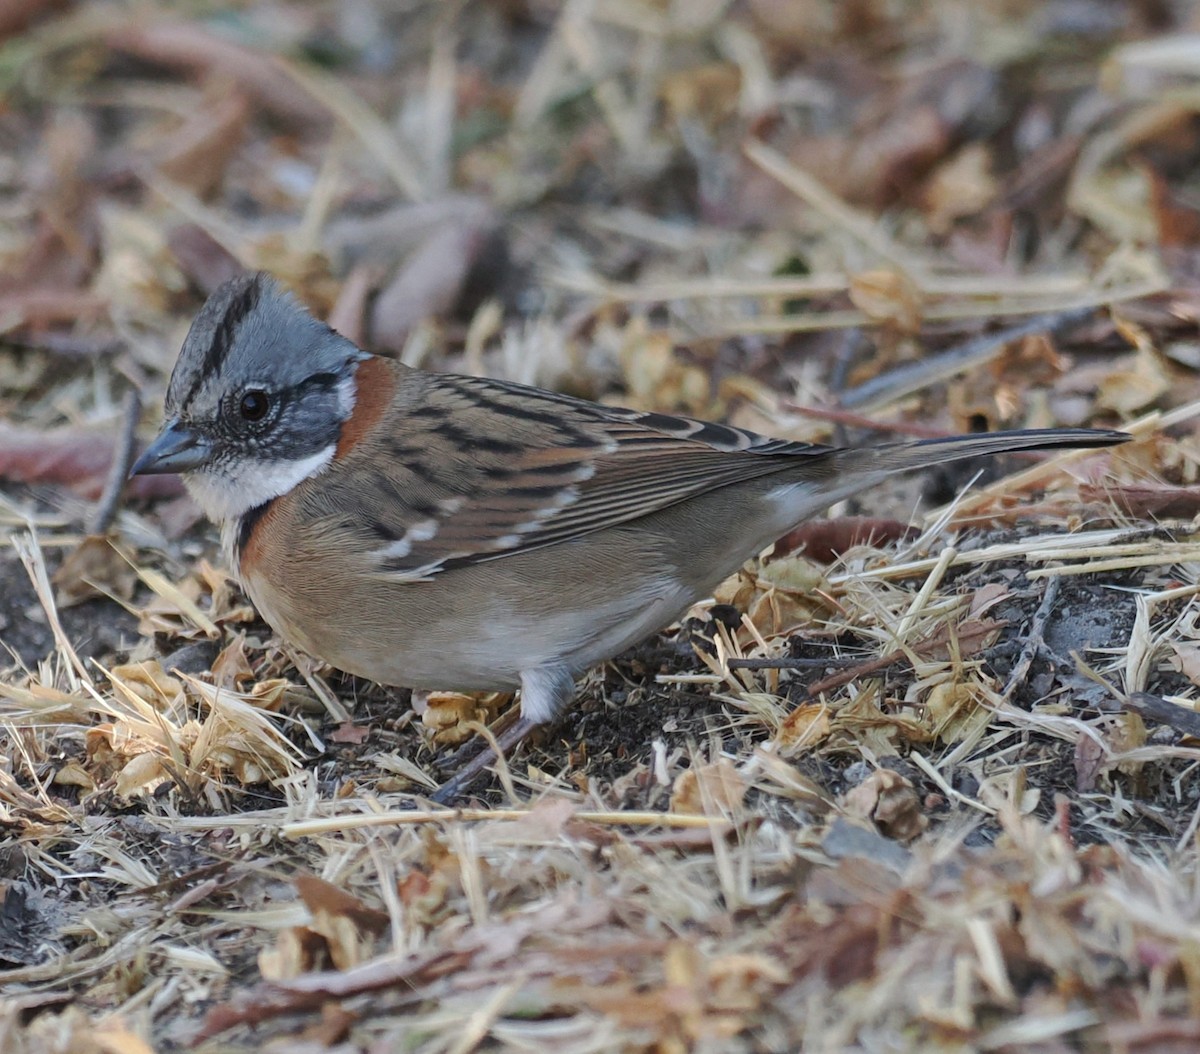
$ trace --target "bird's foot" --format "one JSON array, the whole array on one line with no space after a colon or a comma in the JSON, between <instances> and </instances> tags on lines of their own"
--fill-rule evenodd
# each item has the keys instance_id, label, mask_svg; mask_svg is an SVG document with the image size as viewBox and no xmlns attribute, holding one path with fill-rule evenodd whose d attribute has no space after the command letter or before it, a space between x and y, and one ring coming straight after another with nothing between
<instances>
[{"instance_id":1,"label":"bird's foot","mask_svg":"<svg viewBox=\"0 0 1200 1054\"><path fill-rule=\"evenodd\" d=\"M482 737L478 737L483 746L479 747L472 742L466 745L476 747L474 756L461 765L457 772L430 796L433 801L442 805L450 805L471 786L480 775L498 760L498 752ZM531 734L539 725L519 715L508 727L502 730L496 738L499 754L507 756ZM453 757L463 754L463 749L459 749Z\"/></svg>"}]
</instances>

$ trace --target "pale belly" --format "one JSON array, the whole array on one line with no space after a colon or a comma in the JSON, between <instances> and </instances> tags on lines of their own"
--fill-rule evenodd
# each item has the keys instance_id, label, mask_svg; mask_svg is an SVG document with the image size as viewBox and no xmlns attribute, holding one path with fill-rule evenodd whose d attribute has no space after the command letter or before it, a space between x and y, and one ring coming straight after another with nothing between
<instances>
[{"instance_id":1,"label":"pale belly","mask_svg":"<svg viewBox=\"0 0 1200 1054\"><path fill-rule=\"evenodd\" d=\"M549 667L564 667L576 676L675 620L695 599L675 582L653 579L624 594L574 608L531 601L541 588L533 582L515 590L507 579L496 578L494 591L471 603L463 599L464 584L454 576L428 583L375 584L355 595L335 595L319 589L307 589L298 602L251 575L243 584L262 616L283 638L338 669L383 684L427 690L487 691L517 689L523 672ZM478 590L465 590L471 596L480 597Z\"/></svg>"}]
</instances>

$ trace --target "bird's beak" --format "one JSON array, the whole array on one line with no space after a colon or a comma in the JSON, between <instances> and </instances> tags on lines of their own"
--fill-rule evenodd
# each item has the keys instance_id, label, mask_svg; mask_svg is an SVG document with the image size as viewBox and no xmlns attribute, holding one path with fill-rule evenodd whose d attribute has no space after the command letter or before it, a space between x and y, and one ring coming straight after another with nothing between
<instances>
[{"instance_id":1,"label":"bird's beak","mask_svg":"<svg viewBox=\"0 0 1200 1054\"><path fill-rule=\"evenodd\" d=\"M129 475L174 473L185 472L200 468L211 460L212 452L210 444L198 434L176 421L168 421L158 435L134 463Z\"/></svg>"}]
</instances>

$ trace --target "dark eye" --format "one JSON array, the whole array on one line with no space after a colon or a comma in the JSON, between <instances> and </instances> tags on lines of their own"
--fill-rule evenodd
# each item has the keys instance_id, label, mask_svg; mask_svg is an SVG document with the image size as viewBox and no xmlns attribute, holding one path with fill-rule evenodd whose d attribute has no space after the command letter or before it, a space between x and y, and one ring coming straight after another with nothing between
<instances>
[{"instance_id":1,"label":"dark eye","mask_svg":"<svg viewBox=\"0 0 1200 1054\"><path fill-rule=\"evenodd\" d=\"M270 399L266 392L259 390L247 390L241 397L239 404L239 411L241 416L245 421L253 423L263 420L266 416L270 408Z\"/></svg>"}]
</instances>

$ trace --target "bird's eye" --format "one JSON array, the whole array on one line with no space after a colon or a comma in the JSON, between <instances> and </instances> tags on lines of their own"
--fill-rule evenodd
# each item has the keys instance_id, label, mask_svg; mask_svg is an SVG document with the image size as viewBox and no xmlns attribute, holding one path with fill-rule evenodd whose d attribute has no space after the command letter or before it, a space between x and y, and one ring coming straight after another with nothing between
<instances>
[{"instance_id":1,"label":"bird's eye","mask_svg":"<svg viewBox=\"0 0 1200 1054\"><path fill-rule=\"evenodd\" d=\"M266 392L259 390L248 390L242 394L239 404L239 412L244 421L253 423L261 421L265 418L270 408L270 399Z\"/></svg>"}]
</instances>

